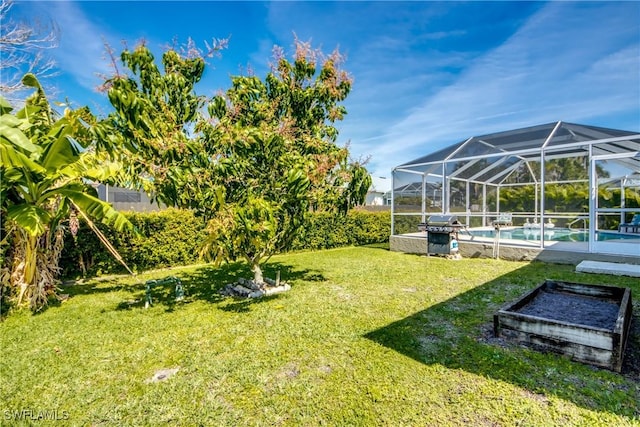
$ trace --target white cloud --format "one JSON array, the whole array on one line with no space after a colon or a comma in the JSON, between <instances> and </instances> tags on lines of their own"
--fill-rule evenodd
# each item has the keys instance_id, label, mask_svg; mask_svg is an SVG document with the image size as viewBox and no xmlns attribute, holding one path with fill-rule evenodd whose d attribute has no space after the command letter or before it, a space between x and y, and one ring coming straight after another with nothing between
<instances>
[{"instance_id":1,"label":"white cloud","mask_svg":"<svg viewBox=\"0 0 640 427\"><path fill-rule=\"evenodd\" d=\"M42 3L47 11L62 29L59 48L54 51L58 65L63 72L67 73L75 79L78 84L85 88L93 90L103 81L97 76L111 74L112 70L105 55L104 41L118 49L119 38L109 34L104 28L100 28L88 17L83 13L76 3L68 2Z\"/></svg>"},{"instance_id":2,"label":"white cloud","mask_svg":"<svg viewBox=\"0 0 640 427\"><path fill-rule=\"evenodd\" d=\"M248 31L259 43L252 43L253 54L245 54L236 59L234 39L219 65L233 73L243 64L230 62L248 60L258 74L267 68L273 44L278 44L290 51L294 32L303 40L311 39L313 45L329 52L338 45L347 58L345 67L354 77L354 87L346 103L349 114L344 122L339 124L341 141L351 140L351 151L355 158L372 155L370 168L377 176L388 176L392 167L474 135L560 120L634 129L640 128L640 60L640 28L637 18L640 7L639 3L575 3L556 2L518 7L516 19L511 20L515 6L504 3L477 4L416 2L402 3L402 7L386 2L322 2L274 2L255 6L260 16ZM92 90L103 81L96 74L111 74L104 50L103 37L118 51L123 36L116 33L102 17L85 15L82 3L49 2L40 4L62 29L61 47L54 52L64 73L75 80L77 87ZM227 85L226 72L218 70L207 78L215 79L221 73L221 85ZM628 124L604 121L617 115L626 118ZM125 37L131 37L145 28L131 28ZM521 9L535 12L525 21ZM149 46L154 49L161 45L150 41Z\"/></svg>"},{"instance_id":3,"label":"white cloud","mask_svg":"<svg viewBox=\"0 0 640 427\"><path fill-rule=\"evenodd\" d=\"M640 111L640 64L638 60L639 30L637 19L638 6L631 4L598 4L585 7L574 3L551 3L542 9L500 46L490 51L470 64L457 80L421 101L413 111L391 125L385 134L380 136L376 144L352 144L353 151L368 150L372 155L371 169L377 174L387 174L392 167L474 135L561 120L583 122L616 112Z\"/></svg>"}]
</instances>

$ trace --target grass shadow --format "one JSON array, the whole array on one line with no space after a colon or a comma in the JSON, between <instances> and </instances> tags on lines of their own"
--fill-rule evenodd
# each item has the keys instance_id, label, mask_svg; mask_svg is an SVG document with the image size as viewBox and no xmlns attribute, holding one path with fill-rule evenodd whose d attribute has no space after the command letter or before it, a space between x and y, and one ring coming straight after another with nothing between
<instances>
[{"instance_id":1,"label":"grass shadow","mask_svg":"<svg viewBox=\"0 0 640 427\"><path fill-rule=\"evenodd\" d=\"M525 292L541 284L540 270L531 264L490 281L452 298L366 334L366 338L427 365L440 364L452 369L461 369L474 374L511 383L538 395L552 395L571 401L580 406L597 411L610 412L636 420L640 417L640 373L629 354L640 347L640 336L639 319L635 315L633 331L627 347L623 375L572 361L560 355L540 353L528 348L493 339L492 316L501 306L518 298ZM599 284L606 284L608 276L590 275L571 278L576 282ZM632 280L616 278L609 280L619 286L632 287L637 293L640 289Z\"/></svg>"},{"instance_id":2,"label":"grass shadow","mask_svg":"<svg viewBox=\"0 0 640 427\"><path fill-rule=\"evenodd\" d=\"M86 283L82 282L64 283L60 286L61 293L67 295L71 298L76 296L100 293L108 293L124 289L127 285L123 284L122 276L118 277L113 276L107 279L93 279Z\"/></svg>"},{"instance_id":3,"label":"grass shadow","mask_svg":"<svg viewBox=\"0 0 640 427\"><path fill-rule=\"evenodd\" d=\"M184 290L184 297L182 301L176 302L175 286L171 284L159 284L152 286L150 293L153 306L163 306L167 312L173 312L180 304L187 304L197 301L204 301L217 305L220 310L236 312L247 312L253 304L257 304L278 298L281 294L259 298L237 298L224 296L220 292L228 283L232 283L241 278L252 278L253 274L245 263L236 262L222 265L217 267L208 265L172 273L162 277L174 276L180 279ZM265 277L275 277L279 270L282 282L310 281L314 282L326 280L321 273L309 270L297 270L292 266L279 262L275 262L263 267ZM132 292L132 298L121 302L117 305L116 310L127 310L144 307L146 300L146 286L143 282L128 287ZM224 301L228 301L228 304L220 305ZM103 292L99 287L96 292ZM88 288L86 292L92 292Z\"/></svg>"}]
</instances>

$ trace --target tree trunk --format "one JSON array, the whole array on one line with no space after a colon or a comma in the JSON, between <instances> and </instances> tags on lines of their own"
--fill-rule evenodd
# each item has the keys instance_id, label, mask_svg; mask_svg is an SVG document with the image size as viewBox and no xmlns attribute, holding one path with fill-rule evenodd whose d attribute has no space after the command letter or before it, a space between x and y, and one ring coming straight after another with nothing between
<instances>
[{"instance_id":1,"label":"tree trunk","mask_svg":"<svg viewBox=\"0 0 640 427\"><path fill-rule=\"evenodd\" d=\"M251 265L251 268L254 274L254 281L255 283L260 284L264 283L263 273L259 263L255 261L253 261Z\"/></svg>"},{"instance_id":2,"label":"tree trunk","mask_svg":"<svg viewBox=\"0 0 640 427\"><path fill-rule=\"evenodd\" d=\"M24 258L20 263L17 269L18 276L17 279L20 289L17 301L17 306L21 306L25 297L30 298L29 291L33 291L34 284L35 275L37 267L37 246L38 238L25 233L24 238Z\"/></svg>"}]
</instances>

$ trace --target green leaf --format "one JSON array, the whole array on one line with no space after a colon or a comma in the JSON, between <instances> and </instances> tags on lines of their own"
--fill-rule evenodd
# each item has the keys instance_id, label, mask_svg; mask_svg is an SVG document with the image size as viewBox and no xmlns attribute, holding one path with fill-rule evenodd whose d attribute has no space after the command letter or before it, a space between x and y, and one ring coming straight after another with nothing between
<instances>
[{"instance_id":1,"label":"green leaf","mask_svg":"<svg viewBox=\"0 0 640 427\"><path fill-rule=\"evenodd\" d=\"M60 194L68 198L81 210L89 217L95 219L99 220L104 223L111 226L118 231L135 231L133 224L122 214L116 210L109 204L95 197L83 192L84 186L76 184L74 189L72 185L63 188L52 190L47 193L47 197L53 194Z\"/></svg>"},{"instance_id":2,"label":"green leaf","mask_svg":"<svg viewBox=\"0 0 640 427\"><path fill-rule=\"evenodd\" d=\"M101 182L107 181L110 178L117 176L122 167L119 163L103 160L98 164L98 160L93 153L82 153L79 160L64 168L60 172L62 175L70 177L82 177L91 180Z\"/></svg>"},{"instance_id":3,"label":"green leaf","mask_svg":"<svg viewBox=\"0 0 640 427\"><path fill-rule=\"evenodd\" d=\"M66 124L66 120L62 119L57 122L59 123L64 121L65 123L58 126L49 133L58 133L57 137L54 142L47 146L43 157L42 164L48 171L56 171L66 166L75 162L79 159L79 155L78 151L70 139L69 134L70 129L67 128L71 125Z\"/></svg>"},{"instance_id":4,"label":"green leaf","mask_svg":"<svg viewBox=\"0 0 640 427\"><path fill-rule=\"evenodd\" d=\"M35 75L31 73L28 73L24 75L22 79L22 83L26 86L31 87L38 89L42 89L40 84L38 80Z\"/></svg>"},{"instance_id":5,"label":"green leaf","mask_svg":"<svg viewBox=\"0 0 640 427\"><path fill-rule=\"evenodd\" d=\"M5 115L0 116L0 138L3 144L7 143L19 148L29 153L37 153L41 151L40 147L32 143L26 135L18 128L23 122L23 121L12 115L5 114Z\"/></svg>"},{"instance_id":6,"label":"green leaf","mask_svg":"<svg viewBox=\"0 0 640 427\"><path fill-rule=\"evenodd\" d=\"M29 204L21 204L7 207L7 218L14 221L31 236L41 236L46 230L46 226L52 218L47 211L37 206Z\"/></svg>"},{"instance_id":7,"label":"green leaf","mask_svg":"<svg viewBox=\"0 0 640 427\"><path fill-rule=\"evenodd\" d=\"M13 110L13 108L10 104L5 98L0 95L0 115L2 115L7 114Z\"/></svg>"},{"instance_id":8,"label":"green leaf","mask_svg":"<svg viewBox=\"0 0 640 427\"><path fill-rule=\"evenodd\" d=\"M26 173L32 173L37 174L46 172L44 168L19 151L16 150L10 145L2 143L0 146L0 158L3 168L8 169L21 169L23 174Z\"/></svg>"}]
</instances>

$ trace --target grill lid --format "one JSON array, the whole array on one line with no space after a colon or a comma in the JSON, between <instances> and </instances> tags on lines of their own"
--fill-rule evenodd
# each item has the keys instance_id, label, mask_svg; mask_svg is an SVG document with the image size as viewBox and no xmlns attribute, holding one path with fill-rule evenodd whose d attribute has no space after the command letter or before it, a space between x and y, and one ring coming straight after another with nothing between
<instances>
[{"instance_id":1,"label":"grill lid","mask_svg":"<svg viewBox=\"0 0 640 427\"><path fill-rule=\"evenodd\" d=\"M459 224L457 216L453 215L433 215L428 218L427 223L430 226L441 226Z\"/></svg>"}]
</instances>

